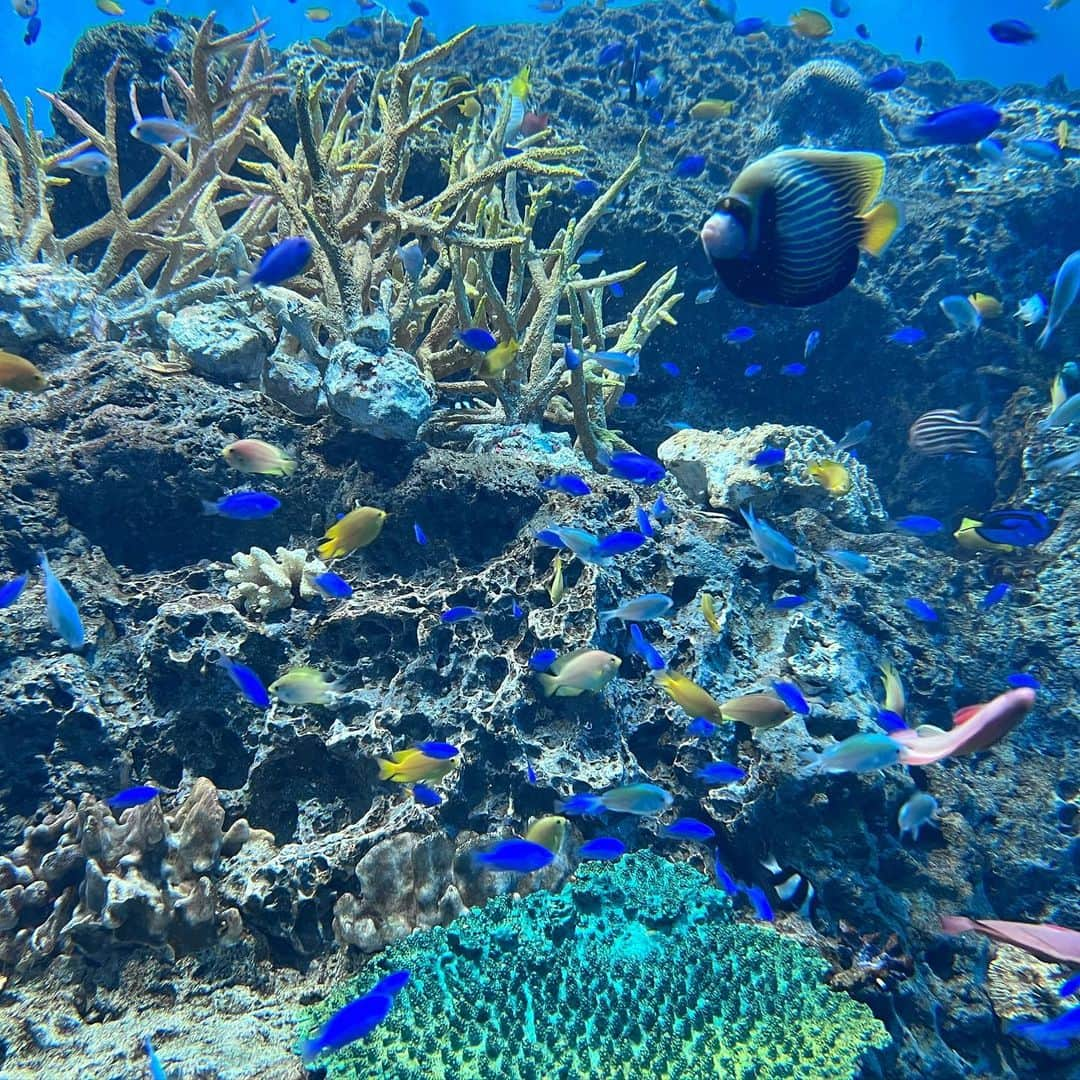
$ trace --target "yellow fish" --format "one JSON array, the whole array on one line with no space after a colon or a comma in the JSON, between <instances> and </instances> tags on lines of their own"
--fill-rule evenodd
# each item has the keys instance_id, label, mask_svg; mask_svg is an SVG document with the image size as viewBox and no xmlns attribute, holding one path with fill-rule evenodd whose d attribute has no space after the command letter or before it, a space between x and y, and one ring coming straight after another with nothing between
<instances>
[{"instance_id":1,"label":"yellow fish","mask_svg":"<svg viewBox=\"0 0 1080 1080\"><path fill-rule=\"evenodd\" d=\"M306 18L310 21L317 23L325 22L331 19L332 15L331 9L323 6L317 6L306 9L304 13Z\"/></svg>"},{"instance_id":2,"label":"yellow fish","mask_svg":"<svg viewBox=\"0 0 1080 1080\"><path fill-rule=\"evenodd\" d=\"M389 760L378 758L379 780L390 780L396 783L410 783L441 780L459 764L460 755L450 758L432 758L415 748L391 753Z\"/></svg>"},{"instance_id":3,"label":"yellow fish","mask_svg":"<svg viewBox=\"0 0 1080 1080\"><path fill-rule=\"evenodd\" d=\"M692 119L709 120L729 117L733 111L735 102L722 99L706 98L691 107L689 114Z\"/></svg>"},{"instance_id":4,"label":"yellow fish","mask_svg":"<svg viewBox=\"0 0 1080 1080\"><path fill-rule=\"evenodd\" d=\"M735 722L740 722L757 729L767 729L778 725L793 715L792 711L780 698L768 693L757 693L732 698L719 705L722 719Z\"/></svg>"},{"instance_id":5,"label":"yellow fish","mask_svg":"<svg viewBox=\"0 0 1080 1080\"><path fill-rule=\"evenodd\" d=\"M584 692L600 692L615 676L621 663L621 658L600 650L580 649L556 660L551 669L553 674L538 674L544 696L577 696Z\"/></svg>"},{"instance_id":6,"label":"yellow fish","mask_svg":"<svg viewBox=\"0 0 1080 1080\"><path fill-rule=\"evenodd\" d=\"M1052 380L1050 396L1051 400L1051 411L1057 409L1069 396L1063 379L1060 373Z\"/></svg>"},{"instance_id":7,"label":"yellow fish","mask_svg":"<svg viewBox=\"0 0 1080 1080\"><path fill-rule=\"evenodd\" d=\"M723 721L722 707L707 691L684 675L674 670L665 669L653 672L654 681L692 718L704 717L715 722Z\"/></svg>"},{"instance_id":8,"label":"yellow fish","mask_svg":"<svg viewBox=\"0 0 1080 1080\"><path fill-rule=\"evenodd\" d=\"M704 592L701 595L701 609L705 619L711 630L715 633L720 634L720 624L715 611L714 598L710 593Z\"/></svg>"},{"instance_id":9,"label":"yellow fish","mask_svg":"<svg viewBox=\"0 0 1080 1080\"><path fill-rule=\"evenodd\" d=\"M337 684L329 680L319 670L309 667L300 667L289 671L270 684L269 690L282 702L294 705L329 704L337 690Z\"/></svg>"},{"instance_id":10,"label":"yellow fish","mask_svg":"<svg viewBox=\"0 0 1080 1080\"><path fill-rule=\"evenodd\" d=\"M964 517L959 527L953 535L960 546L970 550L1010 553L1016 549L1012 545L995 543L987 540L978 534L975 530L977 526L982 525L981 521Z\"/></svg>"},{"instance_id":11,"label":"yellow fish","mask_svg":"<svg viewBox=\"0 0 1080 1080\"><path fill-rule=\"evenodd\" d=\"M243 473L276 476L291 476L298 464L287 453L276 446L261 440L252 438L238 440L223 448L222 455L231 467Z\"/></svg>"},{"instance_id":12,"label":"yellow fish","mask_svg":"<svg viewBox=\"0 0 1080 1080\"><path fill-rule=\"evenodd\" d=\"M1061 120L1056 127L1056 135L1057 143L1060 149L1065 149L1068 145L1069 133L1070 129L1067 120Z\"/></svg>"},{"instance_id":13,"label":"yellow fish","mask_svg":"<svg viewBox=\"0 0 1080 1080\"><path fill-rule=\"evenodd\" d=\"M530 77L531 67L529 64L525 64L514 78L510 82L509 90L511 97L516 98L522 101L526 100L530 91Z\"/></svg>"},{"instance_id":14,"label":"yellow fish","mask_svg":"<svg viewBox=\"0 0 1080 1080\"><path fill-rule=\"evenodd\" d=\"M849 471L844 465L836 461L823 459L812 463L808 467L808 474L829 493L836 496L844 495L851 489L852 483Z\"/></svg>"},{"instance_id":15,"label":"yellow fish","mask_svg":"<svg viewBox=\"0 0 1080 1080\"><path fill-rule=\"evenodd\" d=\"M96 0L96 6L98 10L105 14L116 16L121 16L125 14L125 10L114 0Z\"/></svg>"},{"instance_id":16,"label":"yellow fish","mask_svg":"<svg viewBox=\"0 0 1080 1080\"><path fill-rule=\"evenodd\" d=\"M515 337L508 342L501 343L489 351L484 353L476 370L481 375L487 377L495 377L500 375L514 360L520 349L520 344Z\"/></svg>"},{"instance_id":17,"label":"yellow fish","mask_svg":"<svg viewBox=\"0 0 1080 1080\"><path fill-rule=\"evenodd\" d=\"M976 292L967 297L983 319L992 319L1003 315L1003 307L999 299L988 294Z\"/></svg>"},{"instance_id":18,"label":"yellow fish","mask_svg":"<svg viewBox=\"0 0 1080 1080\"><path fill-rule=\"evenodd\" d=\"M553 561L553 566L554 570L552 580L548 589L550 599L553 606L558 604L564 595L565 589L563 575L563 566L561 554L557 554Z\"/></svg>"},{"instance_id":19,"label":"yellow fish","mask_svg":"<svg viewBox=\"0 0 1080 1080\"><path fill-rule=\"evenodd\" d=\"M567 832L568 822L567 818L557 815L547 815L536 820L529 828L525 835L525 839L542 846L554 854L558 854L562 846Z\"/></svg>"},{"instance_id":20,"label":"yellow fish","mask_svg":"<svg viewBox=\"0 0 1080 1080\"><path fill-rule=\"evenodd\" d=\"M386 512L377 508L365 506L355 509L331 525L327 530L322 544L317 549L320 558L329 559L343 557L360 548L367 546L378 537L387 516Z\"/></svg>"},{"instance_id":21,"label":"yellow fish","mask_svg":"<svg viewBox=\"0 0 1080 1080\"><path fill-rule=\"evenodd\" d=\"M886 661L879 666L885 697L884 708L903 718L906 705L906 700L904 686L896 669L891 662Z\"/></svg>"},{"instance_id":22,"label":"yellow fish","mask_svg":"<svg viewBox=\"0 0 1080 1080\"><path fill-rule=\"evenodd\" d=\"M330 43L318 37L310 38L310 46L317 52L325 56L334 56L334 48Z\"/></svg>"},{"instance_id":23,"label":"yellow fish","mask_svg":"<svg viewBox=\"0 0 1080 1080\"><path fill-rule=\"evenodd\" d=\"M457 107L461 114L467 118L471 119L477 116L481 111L481 106L477 97L472 96L459 103Z\"/></svg>"},{"instance_id":24,"label":"yellow fish","mask_svg":"<svg viewBox=\"0 0 1080 1080\"><path fill-rule=\"evenodd\" d=\"M33 363L20 356L4 351L0 351L0 388L16 392L39 393L47 387L47 378Z\"/></svg>"},{"instance_id":25,"label":"yellow fish","mask_svg":"<svg viewBox=\"0 0 1080 1080\"><path fill-rule=\"evenodd\" d=\"M802 8L791 14L788 21L789 28L799 36L813 40L821 40L833 33L833 25L825 15L818 11L811 9Z\"/></svg>"}]
</instances>

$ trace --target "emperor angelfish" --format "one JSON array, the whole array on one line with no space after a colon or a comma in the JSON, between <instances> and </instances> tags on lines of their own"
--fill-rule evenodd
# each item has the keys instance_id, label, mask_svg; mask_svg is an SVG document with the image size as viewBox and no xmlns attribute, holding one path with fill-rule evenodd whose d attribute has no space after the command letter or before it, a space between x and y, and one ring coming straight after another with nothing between
<instances>
[{"instance_id":1,"label":"emperor angelfish","mask_svg":"<svg viewBox=\"0 0 1080 1080\"><path fill-rule=\"evenodd\" d=\"M746 166L703 226L700 238L720 280L737 297L753 304L804 307L824 301L848 286L858 267L860 249L879 256L903 223L900 206L885 200L872 207L884 181L885 159L875 153L820 150L780 150Z\"/></svg>"}]
</instances>

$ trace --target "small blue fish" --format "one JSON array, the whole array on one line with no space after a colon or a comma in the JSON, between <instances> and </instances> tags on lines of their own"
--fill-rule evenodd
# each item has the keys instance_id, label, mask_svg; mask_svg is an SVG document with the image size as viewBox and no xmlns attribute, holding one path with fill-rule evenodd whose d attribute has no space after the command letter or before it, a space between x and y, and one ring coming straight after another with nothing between
<instances>
[{"instance_id":1,"label":"small blue fish","mask_svg":"<svg viewBox=\"0 0 1080 1080\"><path fill-rule=\"evenodd\" d=\"M791 571L797 570L798 564L796 552L792 543L781 533L766 522L757 518L751 506L740 511L749 529L754 546L769 564L778 568Z\"/></svg>"},{"instance_id":2,"label":"small blue fish","mask_svg":"<svg viewBox=\"0 0 1080 1080\"><path fill-rule=\"evenodd\" d=\"M871 35L868 27L864 24L860 23L855 28L856 34L864 41L869 40Z\"/></svg>"},{"instance_id":3,"label":"small blue fish","mask_svg":"<svg viewBox=\"0 0 1080 1080\"><path fill-rule=\"evenodd\" d=\"M1071 996L1080 990L1080 974L1075 974L1062 984L1059 990L1059 996L1063 998Z\"/></svg>"},{"instance_id":4,"label":"small blue fish","mask_svg":"<svg viewBox=\"0 0 1080 1080\"><path fill-rule=\"evenodd\" d=\"M1031 44L1037 39L1038 35L1034 28L1022 20L1015 18L1008 18L993 23L989 28L989 34L996 41L1003 44L1022 45ZM1054 7L1060 6L1054 3Z\"/></svg>"},{"instance_id":5,"label":"small blue fish","mask_svg":"<svg viewBox=\"0 0 1080 1080\"><path fill-rule=\"evenodd\" d=\"M537 777L536 772L529 758L526 755L525 759L526 767L526 776L528 784L535 785L537 782Z\"/></svg>"},{"instance_id":6,"label":"small blue fish","mask_svg":"<svg viewBox=\"0 0 1080 1080\"><path fill-rule=\"evenodd\" d=\"M905 69L898 67L891 67L871 77L866 81L867 88L873 92L888 92L896 89L906 81L907 75Z\"/></svg>"},{"instance_id":7,"label":"small blue fish","mask_svg":"<svg viewBox=\"0 0 1080 1080\"><path fill-rule=\"evenodd\" d=\"M677 178L691 179L699 177L705 172L707 161L703 155L691 154L679 161L674 167L674 173Z\"/></svg>"},{"instance_id":8,"label":"small blue fish","mask_svg":"<svg viewBox=\"0 0 1080 1080\"><path fill-rule=\"evenodd\" d=\"M638 374L640 367L639 358L636 354L632 356L624 352L607 350L588 354L588 358L607 370L624 377L630 377Z\"/></svg>"},{"instance_id":9,"label":"small blue fish","mask_svg":"<svg viewBox=\"0 0 1080 1080\"><path fill-rule=\"evenodd\" d=\"M331 1016L315 1037L305 1042L302 1051L303 1063L309 1064L325 1051L336 1051L370 1034L388 1015L393 1004L394 995L369 992L346 1005Z\"/></svg>"},{"instance_id":10,"label":"small blue fish","mask_svg":"<svg viewBox=\"0 0 1080 1080\"><path fill-rule=\"evenodd\" d=\"M625 53L625 43L621 42L613 42L603 47L600 51L597 57L597 62L598 66L606 66L622 59Z\"/></svg>"},{"instance_id":11,"label":"small blue fish","mask_svg":"<svg viewBox=\"0 0 1080 1080\"><path fill-rule=\"evenodd\" d=\"M498 340L491 332L484 328L477 327L462 329L455 332L454 336L462 345L471 350L485 353L494 350L498 345Z\"/></svg>"},{"instance_id":12,"label":"small blue fish","mask_svg":"<svg viewBox=\"0 0 1080 1080\"><path fill-rule=\"evenodd\" d=\"M474 856L475 861L488 870L518 873L530 873L550 865L556 856L547 848L530 840L515 838L498 841L493 847Z\"/></svg>"},{"instance_id":13,"label":"small blue fish","mask_svg":"<svg viewBox=\"0 0 1080 1080\"><path fill-rule=\"evenodd\" d=\"M577 849L577 854L580 859L588 859L606 861L615 861L627 852L626 845L617 839L610 837L598 837L584 843Z\"/></svg>"},{"instance_id":14,"label":"small blue fish","mask_svg":"<svg viewBox=\"0 0 1080 1080\"><path fill-rule=\"evenodd\" d=\"M1029 159L1044 164L1061 164L1065 158L1064 150L1058 145L1056 141L1044 139L1020 139L1012 143L1013 148Z\"/></svg>"},{"instance_id":15,"label":"small blue fish","mask_svg":"<svg viewBox=\"0 0 1080 1080\"><path fill-rule=\"evenodd\" d=\"M774 921L775 915L767 896L758 885L743 886L742 891L749 901L759 919L770 922Z\"/></svg>"},{"instance_id":16,"label":"small blue fish","mask_svg":"<svg viewBox=\"0 0 1080 1080\"><path fill-rule=\"evenodd\" d=\"M555 808L558 813L573 815L598 816L603 814L606 808L598 795L586 792L574 795L567 799L557 802Z\"/></svg>"},{"instance_id":17,"label":"small blue fish","mask_svg":"<svg viewBox=\"0 0 1080 1080\"><path fill-rule=\"evenodd\" d=\"M780 374L791 377L799 377L805 374L808 369L806 364L799 362L794 362L783 365L780 369Z\"/></svg>"},{"instance_id":18,"label":"small blue fish","mask_svg":"<svg viewBox=\"0 0 1080 1080\"><path fill-rule=\"evenodd\" d=\"M1037 678L1027 673L1011 673L1006 680L1009 686L1015 688L1029 688L1037 691L1042 689L1042 685Z\"/></svg>"},{"instance_id":19,"label":"small blue fish","mask_svg":"<svg viewBox=\"0 0 1080 1080\"><path fill-rule=\"evenodd\" d=\"M459 748L447 742L430 740L415 744L417 749L430 758L441 760L449 760L456 757L460 754Z\"/></svg>"},{"instance_id":20,"label":"small blue fish","mask_svg":"<svg viewBox=\"0 0 1080 1080\"><path fill-rule=\"evenodd\" d=\"M428 538L419 524L414 522L413 528L415 540L420 545L425 547L428 543Z\"/></svg>"},{"instance_id":21,"label":"small blue fish","mask_svg":"<svg viewBox=\"0 0 1080 1080\"><path fill-rule=\"evenodd\" d=\"M658 495L652 506L651 511L652 517L661 523L666 522L668 518L672 516L673 512L664 499L662 495Z\"/></svg>"},{"instance_id":22,"label":"small blue fish","mask_svg":"<svg viewBox=\"0 0 1080 1080\"><path fill-rule=\"evenodd\" d=\"M776 610L785 611L794 609L807 603L807 598L800 595L789 595L777 598L773 601L771 606Z\"/></svg>"},{"instance_id":23,"label":"small blue fish","mask_svg":"<svg viewBox=\"0 0 1080 1080\"><path fill-rule=\"evenodd\" d=\"M816 329L809 332L804 347L804 359L808 359L817 348L821 340L821 332Z\"/></svg>"},{"instance_id":24,"label":"small blue fish","mask_svg":"<svg viewBox=\"0 0 1080 1080\"><path fill-rule=\"evenodd\" d=\"M1011 1024L1010 1033L1027 1039L1047 1049L1063 1050L1080 1037L1080 1006L1076 1006L1063 1014L1050 1020L1042 1022L1024 1022Z\"/></svg>"},{"instance_id":25,"label":"small blue fish","mask_svg":"<svg viewBox=\"0 0 1080 1080\"><path fill-rule=\"evenodd\" d=\"M419 241L415 239L404 245L399 245L396 252L408 276L415 282L419 279L425 264L425 256Z\"/></svg>"},{"instance_id":26,"label":"small blue fish","mask_svg":"<svg viewBox=\"0 0 1080 1080\"><path fill-rule=\"evenodd\" d=\"M528 661L529 666L534 670L542 672L549 670L551 666L558 657L557 651L549 648L538 651L531 656Z\"/></svg>"},{"instance_id":27,"label":"small blue fish","mask_svg":"<svg viewBox=\"0 0 1080 1080\"><path fill-rule=\"evenodd\" d=\"M604 257L604 249L589 249L579 253L576 260L579 265L588 265L597 263Z\"/></svg>"},{"instance_id":28,"label":"small blue fish","mask_svg":"<svg viewBox=\"0 0 1080 1080\"><path fill-rule=\"evenodd\" d=\"M699 290L695 296L695 304L700 305L710 303L715 297L718 290L718 286L711 286Z\"/></svg>"},{"instance_id":29,"label":"small blue fish","mask_svg":"<svg viewBox=\"0 0 1080 1080\"><path fill-rule=\"evenodd\" d=\"M1010 584L1001 582L991 588L979 603L979 608L984 611L988 610L1004 600L1008 595L1010 591Z\"/></svg>"},{"instance_id":30,"label":"small blue fish","mask_svg":"<svg viewBox=\"0 0 1080 1080\"><path fill-rule=\"evenodd\" d=\"M251 669L222 655L215 663L224 669L247 701L259 708L265 709L270 707L270 699L268 693L258 675Z\"/></svg>"},{"instance_id":31,"label":"small blue fish","mask_svg":"<svg viewBox=\"0 0 1080 1080\"><path fill-rule=\"evenodd\" d=\"M714 858L714 872L719 886L729 897L737 895L740 890L738 885L724 867L720 858L719 851Z\"/></svg>"},{"instance_id":32,"label":"small blue fish","mask_svg":"<svg viewBox=\"0 0 1080 1080\"><path fill-rule=\"evenodd\" d=\"M662 465L644 455L628 451L622 451L614 453L602 455L601 460L613 475L631 482L649 485L657 483L667 475L666 470Z\"/></svg>"},{"instance_id":33,"label":"small blue fish","mask_svg":"<svg viewBox=\"0 0 1080 1080\"><path fill-rule=\"evenodd\" d=\"M303 236L286 238L270 248L262 255L254 271L243 280L242 285L251 285L272 286L279 285L303 272L311 260L314 248L311 241Z\"/></svg>"},{"instance_id":34,"label":"small blue fish","mask_svg":"<svg viewBox=\"0 0 1080 1080\"><path fill-rule=\"evenodd\" d=\"M567 369L573 371L581 368L583 361L582 356L573 347L568 344L564 344L564 358Z\"/></svg>"},{"instance_id":35,"label":"small blue fish","mask_svg":"<svg viewBox=\"0 0 1080 1080\"><path fill-rule=\"evenodd\" d=\"M752 378L763 372L763 365L759 364L749 364L744 370L744 376L748 378Z\"/></svg>"},{"instance_id":36,"label":"small blue fish","mask_svg":"<svg viewBox=\"0 0 1080 1080\"><path fill-rule=\"evenodd\" d=\"M572 186L575 193L586 198L593 198L600 193L600 185L594 180L587 178L583 178L574 182Z\"/></svg>"},{"instance_id":37,"label":"small blue fish","mask_svg":"<svg viewBox=\"0 0 1080 1080\"><path fill-rule=\"evenodd\" d=\"M149 802L161 794L158 788L150 786L139 786L123 790L106 800L106 804L115 811L121 811L142 805Z\"/></svg>"},{"instance_id":38,"label":"small blue fish","mask_svg":"<svg viewBox=\"0 0 1080 1080\"><path fill-rule=\"evenodd\" d=\"M786 455L786 451L782 448L766 447L752 458L751 463L758 468L767 468L784 462Z\"/></svg>"},{"instance_id":39,"label":"small blue fish","mask_svg":"<svg viewBox=\"0 0 1080 1080\"><path fill-rule=\"evenodd\" d=\"M148 1066L151 1080L167 1080L167 1075L161 1062L152 1045L151 1038L148 1036L144 1038L144 1050L148 1059Z\"/></svg>"},{"instance_id":40,"label":"small blue fish","mask_svg":"<svg viewBox=\"0 0 1080 1080\"><path fill-rule=\"evenodd\" d=\"M803 716L808 716L812 710L798 687L793 683L786 681L773 681L772 686L777 696L794 712Z\"/></svg>"},{"instance_id":41,"label":"small blue fish","mask_svg":"<svg viewBox=\"0 0 1080 1080\"><path fill-rule=\"evenodd\" d=\"M440 619L443 623L452 624L475 619L482 618L482 613L477 609L469 606L459 605L447 609L441 613Z\"/></svg>"},{"instance_id":42,"label":"small blue fish","mask_svg":"<svg viewBox=\"0 0 1080 1080\"><path fill-rule=\"evenodd\" d=\"M697 717L691 721L687 728L688 733L696 737L707 738L714 736L719 730L719 725L716 724L704 717Z\"/></svg>"},{"instance_id":43,"label":"small blue fish","mask_svg":"<svg viewBox=\"0 0 1080 1080\"><path fill-rule=\"evenodd\" d=\"M99 178L107 175L111 167L111 162L108 156L97 150L89 149L57 162L56 167L73 171L85 176Z\"/></svg>"},{"instance_id":44,"label":"small blue fish","mask_svg":"<svg viewBox=\"0 0 1080 1080\"><path fill-rule=\"evenodd\" d=\"M760 17L750 17L739 20L733 26L733 33L737 36L747 36L763 31L768 25L768 21Z\"/></svg>"},{"instance_id":45,"label":"small blue fish","mask_svg":"<svg viewBox=\"0 0 1080 1080\"><path fill-rule=\"evenodd\" d=\"M625 295L625 289L619 282L612 282L609 286L609 290L614 298L619 299L623 298Z\"/></svg>"},{"instance_id":46,"label":"small blue fish","mask_svg":"<svg viewBox=\"0 0 1080 1080\"><path fill-rule=\"evenodd\" d=\"M938 614L931 606L924 601L918 598L907 598L904 602L909 611L918 619L923 622L932 623L938 621Z\"/></svg>"},{"instance_id":47,"label":"small blue fish","mask_svg":"<svg viewBox=\"0 0 1080 1080\"><path fill-rule=\"evenodd\" d=\"M747 774L745 770L729 762L719 761L712 762L695 772L695 776L709 784L721 785L737 782L746 778Z\"/></svg>"},{"instance_id":48,"label":"small blue fish","mask_svg":"<svg viewBox=\"0 0 1080 1080\"><path fill-rule=\"evenodd\" d=\"M649 519L648 511L641 507L637 507L635 511L635 516L639 531L647 538L651 538L655 536L655 532Z\"/></svg>"},{"instance_id":49,"label":"small blue fish","mask_svg":"<svg viewBox=\"0 0 1080 1080\"><path fill-rule=\"evenodd\" d=\"M43 573L47 616L49 624L71 649L81 649L85 643L85 633L82 621L76 605L67 591L53 572L44 551L39 551L39 561Z\"/></svg>"},{"instance_id":50,"label":"small blue fish","mask_svg":"<svg viewBox=\"0 0 1080 1080\"><path fill-rule=\"evenodd\" d=\"M665 372L673 377L678 377L681 373L681 371L677 364L670 362L663 362L659 365Z\"/></svg>"},{"instance_id":51,"label":"small blue fish","mask_svg":"<svg viewBox=\"0 0 1080 1080\"><path fill-rule=\"evenodd\" d=\"M427 807L434 807L441 804L443 800L441 795L436 791L428 786L420 783L412 784L411 792L415 800L420 804Z\"/></svg>"},{"instance_id":52,"label":"small blue fish","mask_svg":"<svg viewBox=\"0 0 1080 1080\"><path fill-rule=\"evenodd\" d=\"M0 610L11 606L16 602L23 591L28 580L29 575L24 573L3 585L0 589Z\"/></svg>"},{"instance_id":53,"label":"small blue fish","mask_svg":"<svg viewBox=\"0 0 1080 1080\"><path fill-rule=\"evenodd\" d=\"M259 520L269 516L281 506L280 500L268 493L257 491L242 491L223 496L213 503L203 500L202 505L204 514L224 517L232 520L245 521Z\"/></svg>"},{"instance_id":54,"label":"small blue fish","mask_svg":"<svg viewBox=\"0 0 1080 1080\"><path fill-rule=\"evenodd\" d=\"M524 611L519 603L515 599L511 606L511 614L513 618L520 619L524 617Z\"/></svg>"},{"instance_id":55,"label":"small blue fish","mask_svg":"<svg viewBox=\"0 0 1080 1080\"><path fill-rule=\"evenodd\" d=\"M585 496L591 494L591 488L582 478L572 474L560 474L555 476L547 478L541 482L541 487L546 490L557 491L561 493L577 497Z\"/></svg>"},{"instance_id":56,"label":"small blue fish","mask_svg":"<svg viewBox=\"0 0 1080 1080\"><path fill-rule=\"evenodd\" d=\"M942 110L921 118L914 123L900 128L900 137L907 141L915 141L929 145L960 145L975 144L990 134L1001 124L1003 117L998 110L982 102L968 102Z\"/></svg>"},{"instance_id":57,"label":"small blue fish","mask_svg":"<svg viewBox=\"0 0 1080 1080\"><path fill-rule=\"evenodd\" d=\"M662 670L666 668L666 662L660 654L644 636L643 632L638 624L632 623L629 630L633 650L642 658L651 670Z\"/></svg>"},{"instance_id":58,"label":"small blue fish","mask_svg":"<svg viewBox=\"0 0 1080 1080\"><path fill-rule=\"evenodd\" d=\"M901 345L912 346L921 342L926 338L926 333L916 327L904 327L890 335L888 340Z\"/></svg>"},{"instance_id":59,"label":"small blue fish","mask_svg":"<svg viewBox=\"0 0 1080 1080\"><path fill-rule=\"evenodd\" d=\"M691 840L697 842L707 842L715 837L715 830L705 823L693 818L680 818L663 828L663 832L670 838Z\"/></svg>"},{"instance_id":60,"label":"small blue fish","mask_svg":"<svg viewBox=\"0 0 1080 1080\"><path fill-rule=\"evenodd\" d=\"M896 520L895 524L905 531L918 535L932 535L945 529L943 523L935 518L923 515L910 515Z\"/></svg>"},{"instance_id":61,"label":"small blue fish","mask_svg":"<svg viewBox=\"0 0 1080 1080\"><path fill-rule=\"evenodd\" d=\"M342 577L330 571L326 571L315 575L312 579L315 586L325 595L334 599L349 599L353 594L353 588Z\"/></svg>"},{"instance_id":62,"label":"small blue fish","mask_svg":"<svg viewBox=\"0 0 1080 1080\"><path fill-rule=\"evenodd\" d=\"M191 127L169 117L144 116L129 128L132 137L151 146L164 146L194 138L196 133Z\"/></svg>"},{"instance_id":63,"label":"small blue fish","mask_svg":"<svg viewBox=\"0 0 1080 1080\"><path fill-rule=\"evenodd\" d=\"M867 573L871 565L870 558L860 553L844 549L829 549L824 553L839 565L852 572L863 574Z\"/></svg>"},{"instance_id":64,"label":"small blue fish","mask_svg":"<svg viewBox=\"0 0 1080 1080\"><path fill-rule=\"evenodd\" d=\"M751 328L747 326L740 326L726 332L723 336L723 340L729 344L738 344L746 342L752 339L755 335L755 331Z\"/></svg>"},{"instance_id":65,"label":"small blue fish","mask_svg":"<svg viewBox=\"0 0 1080 1080\"><path fill-rule=\"evenodd\" d=\"M1005 544L1020 547L1036 545L1046 539L1055 528L1046 515L1039 511L1020 509L998 509L982 515L983 521L974 528L976 533L984 539L994 543Z\"/></svg>"},{"instance_id":66,"label":"small blue fish","mask_svg":"<svg viewBox=\"0 0 1080 1080\"><path fill-rule=\"evenodd\" d=\"M898 714L892 711L885 709L878 709L875 718L877 722L883 730L890 734L897 731L906 730L908 726L905 720Z\"/></svg>"},{"instance_id":67,"label":"small blue fish","mask_svg":"<svg viewBox=\"0 0 1080 1080\"><path fill-rule=\"evenodd\" d=\"M603 537L596 545L592 553L592 561L598 561L607 559L634 551L643 545L647 539L642 533L628 530L624 530Z\"/></svg>"},{"instance_id":68,"label":"small blue fish","mask_svg":"<svg viewBox=\"0 0 1080 1080\"><path fill-rule=\"evenodd\" d=\"M636 406L638 403L638 396L631 392L627 391L622 393L617 403L619 407L627 408Z\"/></svg>"},{"instance_id":69,"label":"small blue fish","mask_svg":"<svg viewBox=\"0 0 1080 1080\"><path fill-rule=\"evenodd\" d=\"M26 30L23 37L24 44L28 45L33 45L39 37L42 26L42 21L39 16L33 15L28 20L26 26Z\"/></svg>"}]
</instances>

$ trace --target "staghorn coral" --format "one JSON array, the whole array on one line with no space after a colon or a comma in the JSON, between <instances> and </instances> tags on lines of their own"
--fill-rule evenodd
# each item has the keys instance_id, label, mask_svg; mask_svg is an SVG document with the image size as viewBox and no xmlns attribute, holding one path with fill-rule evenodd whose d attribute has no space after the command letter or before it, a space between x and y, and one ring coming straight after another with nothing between
<instances>
[{"instance_id":1,"label":"staghorn coral","mask_svg":"<svg viewBox=\"0 0 1080 1080\"><path fill-rule=\"evenodd\" d=\"M165 814L159 798L115 816L106 804L88 797L78 807L72 802L25 830L23 843L0 863L0 957L18 971L69 947L91 956L107 955L118 943L160 945L187 952L216 942L236 940L242 931L240 912L221 902L215 881L219 860L233 858L251 838L273 842L270 833L252 829L242 817L223 832L225 815L214 784L206 778L198 778L173 814Z\"/></svg>"},{"instance_id":2,"label":"staghorn coral","mask_svg":"<svg viewBox=\"0 0 1080 1080\"><path fill-rule=\"evenodd\" d=\"M232 557L233 568L225 570L224 576L231 586L228 597L231 602L242 605L246 613L264 616L291 607L296 600L309 601L320 595L312 579L328 569L321 560L302 549L277 548L274 555L259 547L252 547L248 553L237 552Z\"/></svg>"},{"instance_id":3,"label":"staghorn coral","mask_svg":"<svg viewBox=\"0 0 1080 1080\"><path fill-rule=\"evenodd\" d=\"M590 866L558 893L537 892L522 900L501 897L456 919L450 926L414 934L383 952L359 986L345 987L332 1001L337 1006L383 974L405 967L414 976L395 1004L395 1017L366 1038L361 1047L325 1059L329 1077L407 1077L420 1070L437 1080L453 1077L633 1078L707 1075L826 1080L853 1077L865 1052L889 1044L885 1030L865 1006L826 990L820 980L828 966L814 952L766 928L734 922L729 900L692 868L642 851L607 867ZM307 1032L330 1011L326 1004L303 1020Z\"/></svg>"}]
</instances>

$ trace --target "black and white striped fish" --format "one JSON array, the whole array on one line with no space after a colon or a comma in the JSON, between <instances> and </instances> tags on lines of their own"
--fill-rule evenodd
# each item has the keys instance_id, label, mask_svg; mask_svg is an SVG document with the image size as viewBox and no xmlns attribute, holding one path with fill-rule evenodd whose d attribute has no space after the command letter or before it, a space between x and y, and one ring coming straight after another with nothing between
<instances>
[{"instance_id":1,"label":"black and white striped fish","mask_svg":"<svg viewBox=\"0 0 1080 1080\"><path fill-rule=\"evenodd\" d=\"M967 419L959 410L943 409L930 411L918 417L909 429L908 444L911 449L928 456L940 456L948 454L977 454L986 452L991 436L985 426L988 415L986 409L973 420Z\"/></svg>"},{"instance_id":2,"label":"black and white striped fish","mask_svg":"<svg viewBox=\"0 0 1080 1080\"><path fill-rule=\"evenodd\" d=\"M790 868L782 867L771 853L760 864L770 875L770 886L783 905L798 911L805 919L811 919L816 898L816 894L813 884L799 872Z\"/></svg>"}]
</instances>

